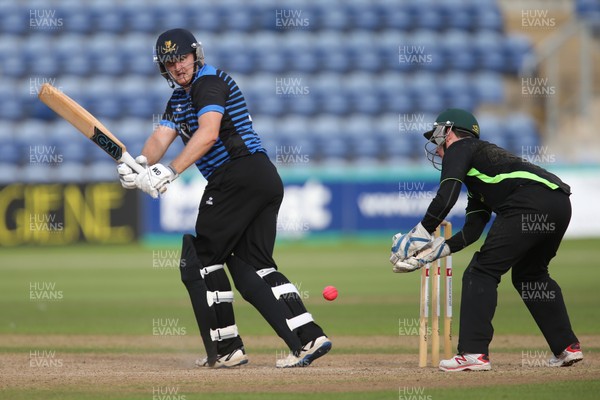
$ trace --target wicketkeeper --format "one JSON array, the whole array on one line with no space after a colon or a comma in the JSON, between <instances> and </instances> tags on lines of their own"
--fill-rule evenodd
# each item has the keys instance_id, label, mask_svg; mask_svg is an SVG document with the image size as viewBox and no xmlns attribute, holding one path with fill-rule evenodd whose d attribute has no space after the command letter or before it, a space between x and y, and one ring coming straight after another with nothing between
<instances>
[{"instance_id":1,"label":"wicketkeeper","mask_svg":"<svg viewBox=\"0 0 600 400\"><path fill-rule=\"evenodd\" d=\"M489 345L493 336L492 321L497 303L497 288L502 276L512 268L512 282L543 334L554 356L549 361L549 366L569 366L583 359L579 341L572 329L560 287L550 276L548 270L549 262L556 254L571 217L570 187L548 171L521 159L493 144L479 139L480 135L479 125L472 113L459 109L447 109L437 117L432 129L423 135L428 141L425 147L428 158L441 173L439 189L421 222L408 233L394 235L390 261L395 272L410 272L438 259L461 250L479 239L493 212L496 216L483 245L474 255L463 275L458 350L458 356L440 362L439 368L444 371L490 370ZM440 237L433 240L432 234L456 203L463 183L469 191L464 227L447 241ZM418 256L426 250L433 250L426 255Z\"/></svg>"},{"instance_id":2,"label":"wicketkeeper","mask_svg":"<svg viewBox=\"0 0 600 400\"><path fill-rule=\"evenodd\" d=\"M273 258L277 216L283 197L283 184L274 165L270 161L253 126L244 97L236 83L227 73L205 63L202 46L188 30L174 29L160 34L155 47L155 60L163 77L174 90L159 125L150 136L137 160L146 170L138 175L123 163L118 169L124 188L139 188L156 199L185 169L194 164L208 181L200 203L196 226L196 236L184 234L180 267L181 278L188 291L207 356L196 365L216 368L242 365L249 362L235 322L232 304L234 295L224 268L226 263L236 287L242 296L256 308L290 349L290 355L277 361L276 366L282 368L306 366L329 351L332 343L304 306L297 289L279 270ZM168 166L158 163L177 136L186 146Z\"/></svg>"}]
</instances>

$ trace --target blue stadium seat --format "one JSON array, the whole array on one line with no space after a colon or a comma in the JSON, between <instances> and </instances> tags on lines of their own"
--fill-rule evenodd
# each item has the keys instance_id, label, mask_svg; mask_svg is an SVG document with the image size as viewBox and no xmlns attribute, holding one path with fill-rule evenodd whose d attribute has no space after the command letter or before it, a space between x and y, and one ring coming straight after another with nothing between
<instances>
[{"instance_id":1,"label":"blue stadium seat","mask_svg":"<svg viewBox=\"0 0 600 400\"><path fill-rule=\"evenodd\" d=\"M30 16L30 8L19 7L14 4L3 4L1 17L0 32L9 34L20 35L18 36L25 35L31 32L36 26L36 15ZM32 17L35 21L30 21Z\"/></svg>"},{"instance_id":2,"label":"blue stadium seat","mask_svg":"<svg viewBox=\"0 0 600 400\"><path fill-rule=\"evenodd\" d=\"M425 92L421 93L416 96L417 109L419 112L430 113L438 113L445 109L448 103L437 93L435 92Z\"/></svg>"},{"instance_id":3,"label":"blue stadium seat","mask_svg":"<svg viewBox=\"0 0 600 400\"><path fill-rule=\"evenodd\" d=\"M46 165L42 164L26 164L21 167L20 170L21 181L25 183L46 183L54 181L53 170Z\"/></svg>"},{"instance_id":4,"label":"blue stadium seat","mask_svg":"<svg viewBox=\"0 0 600 400\"><path fill-rule=\"evenodd\" d=\"M359 3L354 4L349 4L345 7L349 17L349 26L356 30L376 31L381 29L383 16L381 8L376 4L369 4L368 6L364 6Z\"/></svg>"},{"instance_id":5,"label":"blue stadium seat","mask_svg":"<svg viewBox=\"0 0 600 400\"><path fill-rule=\"evenodd\" d=\"M482 31L491 30L501 32L504 26L501 13L498 5L496 1L479 2L475 1L470 4L471 8L471 14L474 25L475 31Z\"/></svg>"},{"instance_id":6,"label":"blue stadium seat","mask_svg":"<svg viewBox=\"0 0 600 400\"><path fill-rule=\"evenodd\" d=\"M313 136L319 138L327 138L336 134L343 131L342 119L338 117L333 116L330 114L323 113L313 117L310 121L310 130Z\"/></svg>"},{"instance_id":7,"label":"blue stadium seat","mask_svg":"<svg viewBox=\"0 0 600 400\"><path fill-rule=\"evenodd\" d=\"M131 31L137 32L156 33L159 20L159 14L158 10L152 7L139 7L138 5L125 3L122 7L122 11L126 27Z\"/></svg>"},{"instance_id":8,"label":"blue stadium seat","mask_svg":"<svg viewBox=\"0 0 600 400\"><path fill-rule=\"evenodd\" d=\"M415 24L418 30L419 29L434 31L440 31L445 29L446 16L442 14L443 9L438 4L425 1L420 1L410 4L411 13Z\"/></svg>"},{"instance_id":9,"label":"blue stadium seat","mask_svg":"<svg viewBox=\"0 0 600 400\"><path fill-rule=\"evenodd\" d=\"M318 144L318 147L323 158L331 160L341 161L340 160L346 161L349 160L350 154L350 147L349 142L347 139L340 136L331 136L327 138L321 137Z\"/></svg>"},{"instance_id":10,"label":"blue stadium seat","mask_svg":"<svg viewBox=\"0 0 600 400\"><path fill-rule=\"evenodd\" d=\"M373 137L376 129L374 118L364 114L352 114L346 118L344 118L343 123L342 134L344 137L353 138L356 140L360 140L360 139L368 136Z\"/></svg>"},{"instance_id":11,"label":"blue stadium seat","mask_svg":"<svg viewBox=\"0 0 600 400\"><path fill-rule=\"evenodd\" d=\"M320 111L318 105L313 96L309 95L296 96L288 102L288 109L290 113L305 116L309 116L317 114Z\"/></svg>"},{"instance_id":12,"label":"blue stadium seat","mask_svg":"<svg viewBox=\"0 0 600 400\"><path fill-rule=\"evenodd\" d=\"M255 25L254 17L256 14L248 4L243 7L237 8L221 7L221 15L220 19L222 20L224 26L222 27L227 32L249 32L254 30Z\"/></svg>"},{"instance_id":13,"label":"blue stadium seat","mask_svg":"<svg viewBox=\"0 0 600 400\"><path fill-rule=\"evenodd\" d=\"M475 54L466 44L472 42L473 37L466 32L458 30L449 30L440 37L440 48L444 55L445 64L451 68L464 71L473 71L477 65Z\"/></svg>"},{"instance_id":14,"label":"blue stadium seat","mask_svg":"<svg viewBox=\"0 0 600 400\"><path fill-rule=\"evenodd\" d=\"M0 159L2 163L17 164L22 161L22 148L17 143L13 142L6 142L2 141L4 142L0 142Z\"/></svg>"},{"instance_id":15,"label":"blue stadium seat","mask_svg":"<svg viewBox=\"0 0 600 400\"><path fill-rule=\"evenodd\" d=\"M75 137L76 133L69 132L68 136L74 139L69 142L54 142L57 148L57 152L63 156L63 161L66 163L71 162L83 164L90 160L90 153L92 153L90 147L86 146L85 139L82 135L81 138Z\"/></svg>"},{"instance_id":16,"label":"blue stadium seat","mask_svg":"<svg viewBox=\"0 0 600 400\"><path fill-rule=\"evenodd\" d=\"M528 37L524 35L512 34L504 38L504 49L507 67L505 71L514 74L518 74L522 67L523 62L526 56L533 53L533 47Z\"/></svg>"},{"instance_id":17,"label":"blue stadium seat","mask_svg":"<svg viewBox=\"0 0 600 400\"><path fill-rule=\"evenodd\" d=\"M473 52L477 62L478 70L500 72L505 71L507 67L504 51L504 41L502 35L496 32L490 31L485 31L474 34L471 42L473 45Z\"/></svg>"},{"instance_id":18,"label":"blue stadium seat","mask_svg":"<svg viewBox=\"0 0 600 400\"><path fill-rule=\"evenodd\" d=\"M224 21L222 21L219 13L211 7L200 7L196 5L191 5L186 8L186 12L188 15L190 24L189 29L196 31L221 32L224 28Z\"/></svg>"},{"instance_id":19,"label":"blue stadium seat","mask_svg":"<svg viewBox=\"0 0 600 400\"><path fill-rule=\"evenodd\" d=\"M472 78L472 83L475 96L480 102L489 103L494 103L499 104L503 102L505 97L504 94L504 84L502 75L491 72L482 72L475 74Z\"/></svg>"},{"instance_id":20,"label":"blue stadium seat","mask_svg":"<svg viewBox=\"0 0 600 400\"><path fill-rule=\"evenodd\" d=\"M453 30L453 29L467 31L471 32L475 30L473 18L468 5L460 1L456 2L448 2L448 4L440 4L439 8L443 17L443 24L445 28Z\"/></svg>"},{"instance_id":21,"label":"blue stadium seat","mask_svg":"<svg viewBox=\"0 0 600 400\"><path fill-rule=\"evenodd\" d=\"M93 16L83 4L76 4L71 3L69 6L65 6L58 8L57 12L64 17L64 23L70 33L86 35L96 30Z\"/></svg>"},{"instance_id":22,"label":"blue stadium seat","mask_svg":"<svg viewBox=\"0 0 600 400\"><path fill-rule=\"evenodd\" d=\"M324 30L332 30L343 31L349 29L351 22L350 16L342 6L335 7L331 7L324 4L317 18L318 22L319 29Z\"/></svg>"},{"instance_id":23,"label":"blue stadium seat","mask_svg":"<svg viewBox=\"0 0 600 400\"><path fill-rule=\"evenodd\" d=\"M397 2L383 4L382 13L383 17L381 25L391 31L404 31L404 32L412 30L416 25L414 20L406 7L399 7Z\"/></svg>"},{"instance_id":24,"label":"blue stadium seat","mask_svg":"<svg viewBox=\"0 0 600 400\"><path fill-rule=\"evenodd\" d=\"M128 27L126 24L126 16L124 12L122 12L120 8L110 4L94 4L89 10L91 22L94 27L94 31L99 32L105 32L119 34L124 32Z\"/></svg>"},{"instance_id":25,"label":"blue stadium seat","mask_svg":"<svg viewBox=\"0 0 600 400\"><path fill-rule=\"evenodd\" d=\"M158 25L164 29L170 29L178 27L189 27L193 25L189 20L186 11L188 10L184 7L174 7L169 6L165 7L161 7L158 18ZM198 38L196 38L201 41L203 39Z\"/></svg>"},{"instance_id":26,"label":"blue stadium seat","mask_svg":"<svg viewBox=\"0 0 600 400\"><path fill-rule=\"evenodd\" d=\"M21 168L17 165L11 162L7 162L4 158L0 157L0 170L4 171L0 176L0 185L15 183L13 182L22 182L21 172ZM0 153L2 148L0 144Z\"/></svg>"},{"instance_id":27,"label":"blue stadium seat","mask_svg":"<svg viewBox=\"0 0 600 400\"><path fill-rule=\"evenodd\" d=\"M397 133L396 135L386 137L384 146L385 154L388 159L392 159L396 161L401 160L410 160L414 153L418 150L413 147L412 141L408 135L404 134Z\"/></svg>"},{"instance_id":28,"label":"blue stadium seat","mask_svg":"<svg viewBox=\"0 0 600 400\"><path fill-rule=\"evenodd\" d=\"M63 183L83 183L88 181L87 176L83 172L86 167L83 163L79 162L72 161L68 161L61 164L53 170L53 180Z\"/></svg>"},{"instance_id":29,"label":"blue stadium seat","mask_svg":"<svg viewBox=\"0 0 600 400\"><path fill-rule=\"evenodd\" d=\"M87 179L93 182L114 182L118 177L116 170L116 164L105 157L103 157L104 159L93 163L86 166L83 170Z\"/></svg>"},{"instance_id":30,"label":"blue stadium seat","mask_svg":"<svg viewBox=\"0 0 600 400\"><path fill-rule=\"evenodd\" d=\"M408 37L406 42L401 44L399 51L399 61L405 60L414 70L421 70L440 71L447 67L444 62L444 54L440 46L440 34L432 30L420 29L411 33Z\"/></svg>"},{"instance_id":31,"label":"blue stadium seat","mask_svg":"<svg viewBox=\"0 0 600 400\"><path fill-rule=\"evenodd\" d=\"M370 159L377 159L383 150L380 146L380 142L376 136L372 133L367 133L361 137L354 137L350 139L352 154L353 158L361 160Z\"/></svg>"},{"instance_id":32,"label":"blue stadium seat","mask_svg":"<svg viewBox=\"0 0 600 400\"><path fill-rule=\"evenodd\" d=\"M484 113L476 116L480 127L480 134L481 139L496 144L501 147L505 148L509 145L507 129L504 119L492 114Z\"/></svg>"}]
</instances>

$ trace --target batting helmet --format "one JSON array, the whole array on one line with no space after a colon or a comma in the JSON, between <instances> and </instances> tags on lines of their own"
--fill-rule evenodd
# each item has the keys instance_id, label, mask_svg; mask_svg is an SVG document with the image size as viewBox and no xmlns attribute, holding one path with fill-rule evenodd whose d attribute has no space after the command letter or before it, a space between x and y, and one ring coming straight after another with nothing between
<instances>
[{"instance_id":1,"label":"batting helmet","mask_svg":"<svg viewBox=\"0 0 600 400\"><path fill-rule=\"evenodd\" d=\"M174 87L174 82L172 78L165 67L165 63L171 61L177 61L182 56L192 53L194 54L195 62L200 65L204 65L204 55L201 43L197 41L193 34L189 31L181 28L177 28L163 32L158 38L154 50L154 61L158 66L161 74L168 82L171 87Z\"/></svg>"}]
</instances>

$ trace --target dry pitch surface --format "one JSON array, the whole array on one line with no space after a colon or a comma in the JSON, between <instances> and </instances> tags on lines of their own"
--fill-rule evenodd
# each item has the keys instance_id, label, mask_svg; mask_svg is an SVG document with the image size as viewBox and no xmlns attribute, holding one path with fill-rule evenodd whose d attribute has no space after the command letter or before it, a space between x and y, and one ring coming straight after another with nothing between
<instances>
[{"instance_id":1,"label":"dry pitch surface","mask_svg":"<svg viewBox=\"0 0 600 400\"><path fill-rule=\"evenodd\" d=\"M176 387L182 392L341 392L395 390L404 387L467 387L600 379L600 361L593 351L585 352L585 348L600 348L600 335L582 336L585 360L570 368L550 368L542 366L548 355L541 338L532 336L499 336L494 340L492 356L493 372L443 373L434 368L417 369L417 352L406 353L411 349L416 349L416 338L397 338L385 336L369 338L346 336L333 338L334 346L332 351L308 368L284 370L274 368L275 359L284 353L272 349L282 344L276 337L245 337L250 363L242 367L225 370L215 370L193 367L194 360L200 355L190 351L199 345L199 339L193 337L81 336L0 335L4 350L0 357L0 388L22 389L26 390L53 389L88 391L98 393L150 393L153 387Z\"/></svg>"}]
</instances>

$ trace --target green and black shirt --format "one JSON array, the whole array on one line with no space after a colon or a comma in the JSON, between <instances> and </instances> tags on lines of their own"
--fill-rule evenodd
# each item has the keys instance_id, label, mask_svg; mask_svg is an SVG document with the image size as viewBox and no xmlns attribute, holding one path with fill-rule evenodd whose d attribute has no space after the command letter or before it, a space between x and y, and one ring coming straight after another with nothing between
<instances>
[{"instance_id":1,"label":"green and black shirt","mask_svg":"<svg viewBox=\"0 0 600 400\"><path fill-rule=\"evenodd\" d=\"M478 239L491 216L491 211L501 215L514 207L510 195L518 188L533 185L541 185L551 190L558 190L570 195L570 187L553 174L538 166L526 161L491 143L473 138L466 138L455 142L446 149L442 162L442 169L439 189L436 196L432 201L421 223L431 233L442 222L457 201L463 182L468 190L468 201L465 224L462 230L447 241L451 251L456 252Z\"/></svg>"}]
</instances>

